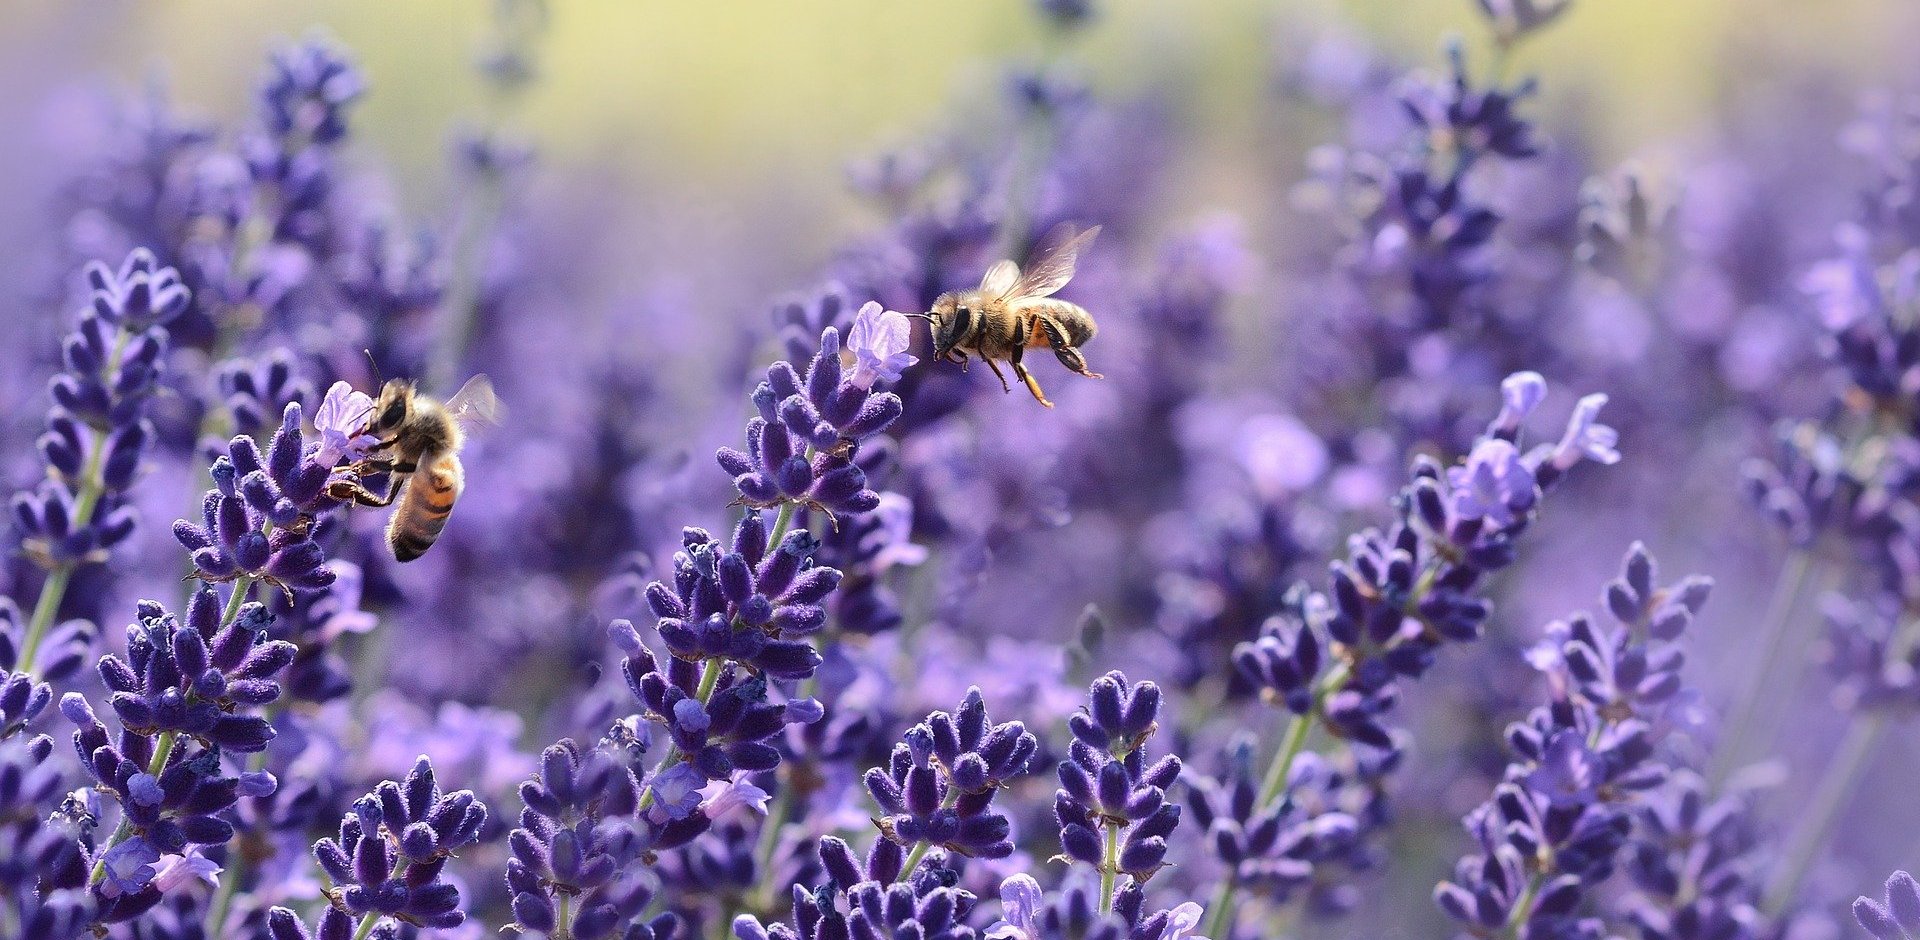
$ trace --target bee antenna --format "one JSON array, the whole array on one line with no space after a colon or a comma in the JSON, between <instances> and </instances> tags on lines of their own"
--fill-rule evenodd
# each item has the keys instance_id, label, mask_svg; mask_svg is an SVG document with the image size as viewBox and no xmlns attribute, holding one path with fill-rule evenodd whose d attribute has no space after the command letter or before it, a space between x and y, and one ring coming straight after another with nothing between
<instances>
[{"instance_id":1,"label":"bee antenna","mask_svg":"<svg viewBox=\"0 0 1920 940\"><path fill-rule=\"evenodd\" d=\"M932 313L928 312L924 313L910 313L905 315L911 318L919 318L924 319L930 322L934 322L935 318Z\"/></svg>"},{"instance_id":2,"label":"bee antenna","mask_svg":"<svg viewBox=\"0 0 1920 940\"><path fill-rule=\"evenodd\" d=\"M369 348L363 348L363 352L369 363L371 371L375 380L373 384L377 388L383 384L383 380L380 373L380 369L376 359Z\"/></svg>"}]
</instances>

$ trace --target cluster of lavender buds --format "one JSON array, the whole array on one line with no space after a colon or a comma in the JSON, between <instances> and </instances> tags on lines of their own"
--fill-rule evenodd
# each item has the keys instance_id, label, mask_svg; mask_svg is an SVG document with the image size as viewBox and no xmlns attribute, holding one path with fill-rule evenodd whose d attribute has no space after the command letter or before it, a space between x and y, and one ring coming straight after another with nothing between
<instances>
[{"instance_id":1,"label":"cluster of lavender buds","mask_svg":"<svg viewBox=\"0 0 1920 940\"><path fill-rule=\"evenodd\" d=\"M215 371L216 388L235 432L252 436L269 436L273 430L274 415L284 415L289 405L307 406L316 395L313 384L298 372L291 353L280 347L255 360L231 359L220 364Z\"/></svg>"},{"instance_id":2,"label":"cluster of lavender buds","mask_svg":"<svg viewBox=\"0 0 1920 940\"><path fill-rule=\"evenodd\" d=\"M967 925L977 902L975 894L955 886L956 872L937 864L908 868L898 845L890 839L878 839L864 861L859 860L845 841L831 837L820 840L819 856L827 881L821 889L811 892L801 885L792 886L793 916L791 923L764 924L747 914L732 922L733 935L741 940L831 940L842 937L922 937L928 940L976 940L980 932Z\"/></svg>"},{"instance_id":3,"label":"cluster of lavender buds","mask_svg":"<svg viewBox=\"0 0 1920 940\"><path fill-rule=\"evenodd\" d=\"M805 723L818 720L822 709L810 698L795 698L782 703L767 701L768 682L723 658L710 659L704 671L687 659L670 656L665 673L629 624L621 620L612 626L613 641L627 652L622 667L630 690L645 710L645 718L664 725L673 748L671 761L647 783L642 805L661 821L686 819L700 801L698 789L710 780L729 780L736 771L769 771L780 764L780 752L771 741L791 722Z\"/></svg>"},{"instance_id":4,"label":"cluster of lavender buds","mask_svg":"<svg viewBox=\"0 0 1920 940\"><path fill-rule=\"evenodd\" d=\"M1290 808L1284 802L1309 733L1317 726L1355 746L1355 776L1374 780L1399 765L1403 741L1386 722L1401 698L1401 680L1419 678L1432 668L1442 647L1478 640L1493 606L1484 597L1486 575L1514 563L1517 539L1530 527L1545 493L1581 460L1614 463L1616 432L1596 420L1605 395L1582 398L1559 442L1519 450L1521 425L1545 398L1545 382L1537 373L1517 373L1502 383L1503 405L1462 465L1446 468L1424 457L1414 460L1413 479L1394 499L1397 520L1390 530L1369 529L1349 539L1347 559L1330 564L1328 594L1292 590L1281 613L1265 622L1259 639L1235 648L1235 669L1264 699L1292 716L1272 763L1246 815L1259 808L1273 826ZM1231 930L1234 898L1245 859L1238 851L1220 853L1230 871L1212 905L1208 932L1224 936ZM1346 818L1335 816L1327 823L1344 842ZM1298 875L1303 858L1297 854L1284 865ZM1245 874L1260 876L1265 866L1255 866ZM1280 897L1291 893L1283 880Z\"/></svg>"},{"instance_id":5,"label":"cluster of lavender buds","mask_svg":"<svg viewBox=\"0 0 1920 940\"><path fill-rule=\"evenodd\" d=\"M319 40L277 49L269 58L270 73L257 92L259 131L242 142L242 150L255 191L253 215L241 223L264 231L266 246L298 246L316 254L325 250L326 239L332 234L326 208L336 182L334 149L347 137L349 108L364 92L364 81L358 69L338 50ZM268 263L257 270L232 272L248 279L248 297L258 304L295 285L275 282L276 277L289 278L298 272L294 259L274 259L269 251Z\"/></svg>"},{"instance_id":6,"label":"cluster of lavender buds","mask_svg":"<svg viewBox=\"0 0 1920 940\"><path fill-rule=\"evenodd\" d=\"M1479 639L1492 605L1480 595L1486 575L1514 562L1517 540L1531 524L1543 495L1582 459L1610 464L1618 460L1615 431L1596 420L1607 396L1590 395L1580 401L1561 440L1522 452L1516 444L1521 423L1544 397L1546 383L1535 373L1517 373L1502 384L1504 407L1461 466L1445 468L1425 457L1414 461L1413 480L1394 501L1398 519L1389 530L1368 530L1350 540L1347 558L1330 565L1328 594L1299 598L1301 616L1274 620L1260 640L1235 650L1236 667L1276 702L1298 715L1319 715L1332 733L1382 750L1395 747L1382 718L1397 701L1399 678L1417 678L1430 669L1441 646Z\"/></svg>"},{"instance_id":7,"label":"cluster of lavender buds","mask_svg":"<svg viewBox=\"0 0 1920 940\"><path fill-rule=\"evenodd\" d=\"M906 732L903 742L895 745L885 768L871 768L864 777L867 790L884 815L876 821L883 838L911 849L906 871L933 846L966 857L1005 858L1013 852L1011 821L992 806L997 791L1011 780L1025 773L1039 743L1020 721L992 724L981 691L973 687L955 712L935 711Z\"/></svg>"},{"instance_id":8,"label":"cluster of lavender buds","mask_svg":"<svg viewBox=\"0 0 1920 940\"><path fill-rule=\"evenodd\" d=\"M1010 818L993 806L994 795L1026 772L1040 742L1019 722L992 723L980 691L972 688L956 712L935 711L906 732L903 742L895 745L886 767L871 768L864 777L867 791L884 815L874 821L880 833L862 864L845 841L829 835L818 840L819 867L812 877L825 883L813 891L796 882L792 890L792 921L765 926L753 915L740 915L731 925L739 940L821 940L844 936L919 936L969 940L981 935L971 921L976 897L959 886L954 858L1005 859L1015 852Z\"/></svg>"},{"instance_id":9,"label":"cluster of lavender buds","mask_svg":"<svg viewBox=\"0 0 1920 940\"><path fill-rule=\"evenodd\" d=\"M1920 935L1920 886L1911 875L1904 871L1896 871L1887 879L1882 900L1876 901L1863 895L1853 902L1853 912L1860 925L1878 940L1909 940Z\"/></svg>"},{"instance_id":10,"label":"cluster of lavender buds","mask_svg":"<svg viewBox=\"0 0 1920 940\"><path fill-rule=\"evenodd\" d=\"M1346 781L1315 754L1305 753L1295 760L1281 795L1262 798L1262 783L1256 770L1253 741L1244 736L1232 744L1221 776L1187 775L1195 824L1207 833L1208 848L1230 874L1221 883L1250 886L1275 903L1288 903L1297 893L1315 891L1318 866L1335 865L1355 859L1362 831L1361 819L1342 801ZM1336 891L1313 900L1315 908L1337 913L1353 902ZM1376 778L1392 771L1397 756L1367 768Z\"/></svg>"},{"instance_id":11,"label":"cluster of lavender buds","mask_svg":"<svg viewBox=\"0 0 1920 940\"><path fill-rule=\"evenodd\" d=\"M127 632L128 659L109 654L99 660L99 672L122 730L114 737L83 694L69 691L61 700L61 713L77 727L73 737L76 752L101 793L113 797L121 817L112 837L88 850L96 923L112 923L138 916L163 900L160 866L193 865L195 855L233 839L235 829L223 815L241 796L264 797L277 789L275 777L263 771L229 775L221 764L221 752L261 752L275 734L270 724L253 710L273 704L282 694L276 678L294 658L292 644L264 639L265 608L258 604L229 604L225 614L212 587L197 590L183 621L154 602L143 602Z\"/></svg>"},{"instance_id":12,"label":"cluster of lavender buds","mask_svg":"<svg viewBox=\"0 0 1920 940\"><path fill-rule=\"evenodd\" d=\"M323 444L308 445L301 430L302 408L298 403L288 404L264 457L252 436L235 437L210 469L214 485L203 501L203 524L176 520L173 536L190 552L198 577L209 583L238 582L237 594L245 594L245 586L258 581L288 592L323 589L333 582L334 574L325 564L325 550L312 538L315 518L343 505L332 493L335 463L343 456ZM322 426L322 435L353 432Z\"/></svg>"},{"instance_id":13,"label":"cluster of lavender buds","mask_svg":"<svg viewBox=\"0 0 1920 940\"><path fill-rule=\"evenodd\" d=\"M788 532L777 545L769 545L767 530L757 510L749 510L734 532L730 550L722 547L704 529L690 528L683 533L683 550L675 554L673 587L654 581L646 591L647 602L659 620L656 628L674 656L686 661L733 661L751 665L756 671L779 678L806 678L820 663L820 655L804 638L825 626L826 612L822 603L841 581L840 571L811 563L819 542L804 530Z\"/></svg>"},{"instance_id":14,"label":"cluster of lavender buds","mask_svg":"<svg viewBox=\"0 0 1920 940\"><path fill-rule=\"evenodd\" d=\"M0 887L7 895L0 908L8 910L25 935L58 939L78 936L89 922L90 906L85 890L89 872L81 841L95 822L84 806L64 800L67 783L58 765L52 762L55 742L45 735L30 738L18 737L0 743ZM50 814L47 807L60 807Z\"/></svg>"},{"instance_id":15,"label":"cluster of lavender buds","mask_svg":"<svg viewBox=\"0 0 1920 940\"><path fill-rule=\"evenodd\" d=\"M1181 761L1170 754L1149 765L1145 746L1156 731L1161 699L1160 689L1152 682L1130 683L1122 673L1112 671L1091 684L1087 708L1068 721L1074 737L1068 757L1057 767L1061 788L1054 796L1062 849L1068 858L1092 866L1102 877L1102 893L1097 902L1104 912L1113 905L1113 884L1122 872L1136 885L1145 885L1165 863L1169 839L1181 818L1181 806L1168 800L1166 791L1180 779Z\"/></svg>"},{"instance_id":16,"label":"cluster of lavender buds","mask_svg":"<svg viewBox=\"0 0 1920 940\"><path fill-rule=\"evenodd\" d=\"M1461 466L1443 468L1425 457L1414 461L1413 480L1394 500L1398 519L1389 530L1371 529L1350 539L1348 557L1330 565L1328 594L1294 595L1297 614L1270 620L1260 639L1235 650L1236 668L1275 703L1300 716L1318 715L1335 735L1385 750L1395 745L1382 719L1397 699L1397 680L1425 674L1441 646L1478 639L1492 606L1480 595L1486 575L1514 562L1517 538L1529 528L1543 494L1585 458L1609 464L1617 460L1614 431L1596 420L1605 395L1582 398L1561 440L1522 452L1516 443L1521 423L1543 398L1546 384L1536 373L1518 373L1503 383L1504 407Z\"/></svg>"},{"instance_id":17,"label":"cluster of lavender buds","mask_svg":"<svg viewBox=\"0 0 1920 940\"><path fill-rule=\"evenodd\" d=\"M1760 851L1765 847L1747 795L1711 796L1705 780L1689 770L1674 771L1665 786L1643 798L1636 815L1625 869L1636 892L1623 904L1625 918L1645 940L1678 940L1689 937L1719 937L1731 940L1751 940L1765 935L1767 919L1760 911Z\"/></svg>"},{"instance_id":18,"label":"cluster of lavender buds","mask_svg":"<svg viewBox=\"0 0 1920 940\"><path fill-rule=\"evenodd\" d=\"M403 782L386 781L353 803L353 808L341 820L338 835L320 840L313 848L314 858L332 883L327 896L332 906L360 919L363 926L383 918L420 927L443 929L460 925L464 920L458 887L443 875L448 860L459 850L479 840L487 809L470 790L442 793L429 760L422 756Z\"/></svg>"},{"instance_id":19,"label":"cluster of lavender buds","mask_svg":"<svg viewBox=\"0 0 1920 940\"><path fill-rule=\"evenodd\" d=\"M0 600L0 741L20 733L52 703L52 687L46 682L37 681L23 669L15 645L21 623L20 613L10 600ZM50 668L43 671L52 679L63 679L78 671L85 661L84 637L56 643L54 648L67 650L65 657L49 664Z\"/></svg>"},{"instance_id":20,"label":"cluster of lavender buds","mask_svg":"<svg viewBox=\"0 0 1920 940\"><path fill-rule=\"evenodd\" d=\"M1110 910L1099 910L1091 893L1078 885L1069 886L1049 900L1032 877L1023 874L1010 877L999 886L1003 918L985 933L988 940L1053 940L1058 937L1091 940L1206 940L1194 933L1203 914L1199 904L1188 901L1171 909L1147 912L1144 891L1138 883L1128 884L1113 897Z\"/></svg>"},{"instance_id":21,"label":"cluster of lavender buds","mask_svg":"<svg viewBox=\"0 0 1920 940\"><path fill-rule=\"evenodd\" d=\"M821 331L819 348L803 378L789 362L776 362L751 397L759 414L746 425L746 452L723 447L716 455L721 467L732 476L742 504L763 508L779 506L787 513L796 505L832 514L862 514L878 507L880 497L868 487L866 474L854 460L858 443L883 431L903 414L902 400L893 392L872 392L876 381L896 379L916 359L904 352L908 342L906 318L870 302L858 314L849 332L849 348L856 357L856 367L849 375L842 366L840 332L831 326Z\"/></svg>"}]
</instances>

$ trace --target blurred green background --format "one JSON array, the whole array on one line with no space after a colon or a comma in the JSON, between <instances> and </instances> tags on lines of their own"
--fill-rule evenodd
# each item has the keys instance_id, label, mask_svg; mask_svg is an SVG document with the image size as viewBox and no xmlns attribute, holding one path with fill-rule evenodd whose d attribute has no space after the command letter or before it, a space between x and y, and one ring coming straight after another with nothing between
<instances>
[{"instance_id":1,"label":"blurred green background","mask_svg":"<svg viewBox=\"0 0 1920 940\"><path fill-rule=\"evenodd\" d=\"M1036 55L1042 38L1025 0L821 0L786 3L662 2L658 0L557 0L539 49L542 78L517 106L514 122L538 140L551 168L601 162L642 167L662 186L694 198L725 198L737 191L779 192L790 182L838 175L846 159L937 121L943 105L999 79L993 62ZM60 68L7 79L16 86L95 75L130 87L161 75L180 99L222 118L241 113L262 53L275 40L320 28L344 41L362 58L374 89L355 121L401 182L403 204L434 198L431 182L443 167L447 123L483 112L472 64L494 15L489 0L194 0L139 2L11 0L0 12L0 55L17 62L57 54ZM1604 162L1645 153L1653 143L1680 140L1737 86L1794 63L1848 78L1883 73L1908 56L1920 5L1898 0L1586 0L1520 56L1519 70L1541 73L1551 105L1577 104L1603 133L1595 143ZM1193 135L1197 205L1229 197L1247 149L1261 146L1262 101L1289 51L1288 38L1326 20L1345 22L1403 61L1437 61L1436 38L1450 29L1478 38L1470 0L1109 0L1073 52L1097 88L1119 93L1148 86L1179 88L1174 105Z\"/></svg>"}]
</instances>

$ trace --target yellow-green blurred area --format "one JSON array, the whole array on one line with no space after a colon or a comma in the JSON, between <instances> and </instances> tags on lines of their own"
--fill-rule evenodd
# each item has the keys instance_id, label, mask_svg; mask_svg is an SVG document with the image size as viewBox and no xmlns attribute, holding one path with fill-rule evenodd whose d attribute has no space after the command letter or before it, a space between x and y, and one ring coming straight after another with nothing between
<instances>
[{"instance_id":1,"label":"yellow-green blurred area","mask_svg":"<svg viewBox=\"0 0 1920 940\"><path fill-rule=\"evenodd\" d=\"M555 0L537 48L540 79L512 107L510 122L536 140L548 168L629 167L680 200L750 217L763 200L815 200L823 223L810 233L824 244L860 219L829 195L847 160L951 120L955 105L991 94L1006 62L1039 57L1045 34L1025 0L813 0L809 2L657 2L653 0ZM485 0L184 0L119 2L14 0L0 9L0 56L40 61L26 91L94 77L132 89L161 76L177 99L219 119L242 115L264 51L278 40L321 30L350 45L370 75L371 93L355 118L359 144L389 163L401 205L419 209L440 197L448 128L488 108L472 65L493 24L495 5ZM1542 77L1544 115L1574 114L1597 130L1589 143L1604 165L1685 140L1743 83L1785 74L1827 74L1845 86L1894 77L1920 24L1920 5L1897 0L1580 0L1563 20L1522 50L1514 70ZM1401 61L1437 63L1440 36L1456 31L1477 49L1485 41L1470 0L1107 0L1067 53L1097 90L1117 97L1150 88L1164 92L1193 145L1178 155L1188 213L1233 203L1237 178L1272 175L1273 129L1265 125L1276 77L1304 47L1291 39L1339 23ZM1283 141L1290 158L1315 141Z\"/></svg>"}]
</instances>

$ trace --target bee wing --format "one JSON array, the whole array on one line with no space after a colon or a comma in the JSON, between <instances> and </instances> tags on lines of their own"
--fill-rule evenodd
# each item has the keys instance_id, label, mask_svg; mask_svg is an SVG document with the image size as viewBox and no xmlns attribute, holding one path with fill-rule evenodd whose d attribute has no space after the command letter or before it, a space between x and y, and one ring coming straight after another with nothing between
<instances>
[{"instance_id":1,"label":"bee wing","mask_svg":"<svg viewBox=\"0 0 1920 940\"><path fill-rule=\"evenodd\" d=\"M504 408L499 401L489 378L482 373L470 378L445 404L446 412L463 425L468 426L479 424L498 425L504 417Z\"/></svg>"},{"instance_id":2,"label":"bee wing","mask_svg":"<svg viewBox=\"0 0 1920 940\"><path fill-rule=\"evenodd\" d=\"M1012 260L1002 260L993 264L984 275L980 288L981 292L990 298L1002 298L1010 296L1019 283L1020 269Z\"/></svg>"},{"instance_id":3,"label":"bee wing","mask_svg":"<svg viewBox=\"0 0 1920 940\"><path fill-rule=\"evenodd\" d=\"M1065 286L1074 275L1078 253L1090 245L1102 228L1097 225L1081 232L1071 223L1063 222L1053 228L1033 251L1021 277L1009 296L1016 300L1049 296Z\"/></svg>"}]
</instances>

